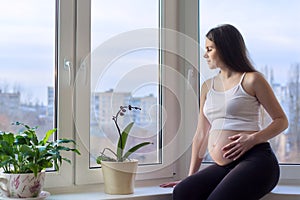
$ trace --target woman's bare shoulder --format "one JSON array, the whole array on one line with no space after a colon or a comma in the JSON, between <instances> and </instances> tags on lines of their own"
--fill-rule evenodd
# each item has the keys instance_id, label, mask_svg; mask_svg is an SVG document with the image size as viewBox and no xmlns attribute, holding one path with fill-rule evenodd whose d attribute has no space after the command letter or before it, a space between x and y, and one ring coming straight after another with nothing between
<instances>
[{"instance_id":1,"label":"woman's bare shoulder","mask_svg":"<svg viewBox=\"0 0 300 200\"><path fill-rule=\"evenodd\" d=\"M257 85L261 85L261 84L264 79L263 75L259 72L247 72L243 80L242 85L245 91L252 96L255 96L256 94L256 89Z\"/></svg>"},{"instance_id":2,"label":"woman's bare shoulder","mask_svg":"<svg viewBox=\"0 0 300 200\"><path fill-rule=\"evenodd\" d=\"M208 78L210 79L205 80L201 87L202 92L203 91L207 91L211 88L212 84L213 78Z\"/></svg>"},{"instance_id":3,"label":"woman's bare shoulder","mask_svg":"<svg viewBox=\"0 0 300 200\"><path fill-rule=\"evenodd\" d=\"M247 72L245 78L245 82L252 83L254 83L258 81L261 82L259 81L264 81L265 79L263 74L259 72Z\"/></svg>"},{"instance_id":4,"label":"woman's bare shoulder","mask_svg":"<svg viewBox=\"0 0 300 200\"><path fill-rule=\"evenodd\" d=\"M201 87L201 96L200 98L206 99L206 96L208 92L212 86L212 82L213 78L209 78L211 79L206 79L208 80L204 81Z\"/></svg>"},{"instance_id":5,"label":"woman's bare shoulder","mask_svg":"<svg viewBox=\"0 0 300 200\"><path fill-rule=\"evenodd\" d=\"M248 72L245 77L243 82L243 86L246 91L253 96L256 96L257 90L262 89L268 87L268 83L265 78L263 74L259 72Z\"/></svg>"}]
</instances>

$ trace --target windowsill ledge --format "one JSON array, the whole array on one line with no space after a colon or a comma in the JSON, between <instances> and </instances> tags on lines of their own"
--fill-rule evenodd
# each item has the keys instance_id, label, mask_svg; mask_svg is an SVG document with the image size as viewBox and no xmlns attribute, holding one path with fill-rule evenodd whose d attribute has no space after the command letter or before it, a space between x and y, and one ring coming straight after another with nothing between
<instances>
[{"instance_id":1,"label":"windowsill ledge","mask_svg":"<svg viewBox=\"0 0 300 200\"><path fill-rule=\"evenodd\" d=\"M80 186L76 186L72 188L67 189L53 190L49 189L51 196L46 199L49 200L80 200L84 199L95 200L129 200L133 199L136 200L154 200L158 199L163 200L169 200L172 194L173 188L162 188L157 185L137 186L134 191L134 194L124 195L110 195L104 193L103 185L99 184L100 185ZM266 195L262 200L300 200L300 186L288 185L277 185L270 194Z\"/></svg>"},{"instance_id":2,"label":"windowsill ledge","mask_svg":"<svg viewBox=\"0 0 300 200\"><path fill-rule=\"evenodd\" d=\"M276 186L272 192L272 193L277 194L292 195L299 195L300 197L300 186L296 185L280 185Z\"/></svg>"},{"instance_id":3,"label":"windowsill ledge","mask_svg":"<svg viewBox=\"0 0 300 200\"><path fill-rule=\"evenodd\" d=\"M113 195L105 194L104 192L88 192L90 191L83 192L79 192L60 194L50 194L52 195L46 199L49 200L83 200L81 199L97 200L101 199L102 200L115 200L119 199L124 200L134 199L136 200L141 199L145 200L158 199L162 200L167 199L169 200L171 196L173 188L161 188L158 186L148 186L146 187L136 187L133 194L125 195ZM99 189L99 191L103 190Z\"/></svg>"},{"instance_id":4,"label":"windowsill ledge","mask_svg":"<svg viewBox=\"0 0 300 200\"><path fill-rule=\"evenodd\" d=\"M269 194L265 196L262 200L300 200L300 185L277 185Z\"/></svg>"},{"instance_id":5,"label":"windowsill ledge","mask_svg":"<svg viewBox=\"0 0 300 200\"><path fill-rule=\"evenodd\" d=\"M158 185L166 181L158 182L154 182L150 182L137 183L133 194L125 195L112 195L104 193L104 184L97 184L78 186L74 186L71 188L46 188L45 190L50 192L52 194L46 200L80 200L84 199L93 200L118 200L116 199L124 200L128 200L132 199L137 200L154 200L158 199L163 200L170 200L172 194L173 188L162 188Z\"/></svg>"}]
</instances>

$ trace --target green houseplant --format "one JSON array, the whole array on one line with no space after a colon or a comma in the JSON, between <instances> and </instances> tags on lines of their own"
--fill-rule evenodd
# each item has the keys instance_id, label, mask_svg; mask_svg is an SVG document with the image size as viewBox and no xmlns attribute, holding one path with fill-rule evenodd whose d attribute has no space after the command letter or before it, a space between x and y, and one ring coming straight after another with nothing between
<instances>
[{"instance_id":1,"label":"green houseplant","mask_svg":"<svg viewBox=\"0 0 300 200\"><path fill-rule=\"evenodd\" d=\"M104 188L106 193L111 194L129 194L133 193L134 187L135 173L136 173L138 161L133 159L129 159L130 155L146 145L153 144L150 142L143 142L135 145L125 152L128 136L135 122L130 122L122 131L118 123L118 116L124 116L127 111L137 110L141 110L141 108L129 105L127 106L120 106L120 109L112 119L116 127L118 135L119 135L116 149L116 152L109 148L104 148L104 149L97 158L96 162L102 166L102 169L104 181ZM107 155L106 151L110 152L111 156Z\"/></svg>"},{"instance_id":2,"label":"green houseplant","mask_svg":"<svg viewBox=\"0 0 300 200\"><path fill-rule=\"evenodd\" d=\"M36 131L38 127L32 127L20 122L16 122L12 125L21 126L23 130L18 133L6 132L0 132L0 167L3 171L2 175L25 174L32 174L36 178L48 168L54 167L58 171L63 161L70 163L70 160L62 156L61 153L63 151L72 151L78 154L81 153L75 148L71 148L66 146L67 143L75 144L75 141L69 139L65 139L49 140L50 136L56 131L56 129L52 129L46 132L43 139L39 140L37 136ZM38 196L42 188L43 183L39 183L42 185L37 186L36 184L30 188L32 192L36 187L38 190L29 194L24 194L25 196L18 194L17 195L18 191L6 191L9 189L1 187L1 190L5 192L7 196L12 197L34 197ZM0 180L5 183L9 181L9 178L5 178L1 177Z\"/></svg>"},{"instance_id":3,"label":"green houseplant","mask_svg":"<svg viewBox=\"0 0 300 200\"><path fill-rule=\"evenodd\" d=\"M131 154L135 152L139 149L147 145L152 144L151 142L144 142L137 144L129 149L128 151L124 152L126 145L128 136L134 124L134 122L130 122L122 131L118 123L118 117L120 116L124 116L127 110L131 111L132 110L141 110L141 108L129 105L127 106L120 106L120 108L116 115L112 117L112 121L113 120L117 130L119 136L117 146L117 152L114 152L112 149L108 148L104 148L103 150L97 158L96 160L99 165L103 161L123 162L128 159ZM109 151L116 157L112 157L105 154L105 151Z\"/></svg>"}]
</instances>

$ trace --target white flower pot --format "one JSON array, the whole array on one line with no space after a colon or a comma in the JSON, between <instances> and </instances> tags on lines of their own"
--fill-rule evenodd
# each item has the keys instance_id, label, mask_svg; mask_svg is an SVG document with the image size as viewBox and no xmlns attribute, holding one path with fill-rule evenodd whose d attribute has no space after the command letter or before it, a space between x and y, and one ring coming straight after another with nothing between
<instances>
[{"instance_id":1,"label":"white flower pot","mask_svg":"<svg viewBox=\"0 0 300 200\"><path fill-rule=\"evenodd\" d=\"M104 179L105 193L112 194L132 194L134 191L134 187L135 177L137 169L138 161L133 159L129 161L120 162L116 162L102 161L101 163L103 175Z\"/></svg>"},{"instance_id":2,"label":"white flower pot","mask_svg":"<svg viewBox=\"0 0 300 200\"><path fill-rule=\"evenodd\" d=\"M45 172L39 172L36 177L35 177L33 173L23 174L19 174L1 173L0 176L0 190L2 194L7 197L12 198L31 198L38 197L43 189L45 176Z\"/></svg>"}]
</instances>

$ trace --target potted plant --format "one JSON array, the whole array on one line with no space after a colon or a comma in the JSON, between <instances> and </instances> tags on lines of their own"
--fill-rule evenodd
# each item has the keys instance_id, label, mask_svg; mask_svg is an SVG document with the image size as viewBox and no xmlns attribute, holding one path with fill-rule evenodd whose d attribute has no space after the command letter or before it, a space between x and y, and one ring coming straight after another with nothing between
<instances>
[{"instance_id":1,"label":"potted plant","mask_svg":"<svg viewBox=\"0 0 300 200\"><path fill-rule=\"evenodd\" d=\"M39 197L43 188L45 175L45 169L54 167L58 171L63 161L70 163L70 160L61 155L61 151L72 151L80 155L80 152L75 148L71 148L64 145L70 143L75 144L74 140L66 139L60 139L48 141L50 137L57 129L52 129L46 132L44 138L40 140L38 138L36 132L37 127L31 127L23 123L16 122L12 125L22 126L23 130L18 133L6 132L0 132L0 167L3 171L0 177L1 184L0 189L5 196L13 198L30 198Z\"/></svg>"},{"instance_id":2,"label":"potted plant","mask_svg":"<svg viewBox=\"0 0 300 200\"><path fill-rule=\"evenodd\" d=\"M137 168L138 161L134 159L129 159L130 155L146 145L153 144L150 142L143 142L135 145L125 152L126 145L128 136L135 122L130 122L122 131L118 123L118 116L124 116L127 111L137 110L141 110L141 108L129 105L127 106L120 106L120 109L112 119L116 127L118 135L119 135L116 149L116 152L109 148L104 148L103 150L97 158L96 163L101 164L104 180L105 192L109 194L129 194L133 193L135 176ZM114 156L109 156L106 152L107 151Z\"/></svg>"}]
</instances>

